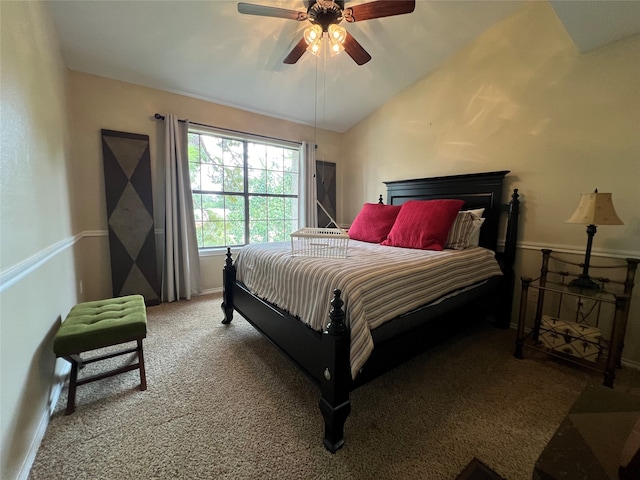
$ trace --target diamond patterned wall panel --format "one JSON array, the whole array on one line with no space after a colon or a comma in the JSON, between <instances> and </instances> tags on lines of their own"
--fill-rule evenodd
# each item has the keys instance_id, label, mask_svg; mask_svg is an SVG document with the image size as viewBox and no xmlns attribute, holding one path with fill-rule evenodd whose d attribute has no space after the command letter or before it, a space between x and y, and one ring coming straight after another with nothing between
<instances>
[{"instance_id":1,"label":"diamond patterned wall panel","mask_svg":"<svg viewBox=\"0 0 640 480\"><path fill-rule=\"evenodd\" d=\"M154 305L160 303L160 286L156 255L149 145L149 136L108 130L102 129L102 142L105 183L113 291L115 297L133 294L142 294L147 305Z\"/></svg>"}]
</instances>

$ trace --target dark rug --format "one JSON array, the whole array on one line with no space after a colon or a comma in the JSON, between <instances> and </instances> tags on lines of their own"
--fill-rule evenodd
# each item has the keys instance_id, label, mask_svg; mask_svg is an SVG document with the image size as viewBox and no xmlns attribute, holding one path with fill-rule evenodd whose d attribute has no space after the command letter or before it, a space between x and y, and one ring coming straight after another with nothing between
<instances>
[{"instance_id":1,"label":"dark rug","mask_svg":"<svg viewBox=\"0 0 640 480\"><path fill-rule=\"evenodd\" d=\"M503 478L477 458L474 457L467 466L455 480L504 480Z\"/></svg>"}]
</instances>

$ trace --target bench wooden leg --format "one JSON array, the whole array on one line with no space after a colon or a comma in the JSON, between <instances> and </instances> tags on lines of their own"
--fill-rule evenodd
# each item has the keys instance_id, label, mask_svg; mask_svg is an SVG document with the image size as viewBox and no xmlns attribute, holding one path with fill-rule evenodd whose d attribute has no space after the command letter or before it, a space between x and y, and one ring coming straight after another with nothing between
<instances>
[{"instance_id":1,"label":"bench wooden leg","mask_svg":"<svg viewBox=\"0 0 640 480\"><path fill-rule=\"evenodd\" d=\"M68 396L67 405L65 415L69 415L73 413L75 409L76 385L77 381L78 369L79 363L72 357L64 357L71 362L71 371L69 383Z\"/></svg>"},{"instance_id":2,"label":"bench wooden leg","mask_svg":"<svg viewBox=\"0 0 640 480\"><path fill-rule=\"evenodd\" d=\"M84 359L78 354L74 354L62 357L71 363L71 372L69 382L68 399L65 414L70 415L75 411L76 387L89 383L133 370L138 369L140 376L140 384L139 388L142 392L147 389L147 384L143 348L143 339L137 339L137 346L123 350L99 356ZM78 370L82 368L87 364L135 352L137 355L137 363L124 366L78 380Z\"/></svg>"},{"instance_id":3,"label":"bench wooden leg","mask_svg":"<svg viewBox=\"0 0 640 480\"><path fill-rule=\"evenodd\" d=\"M139 368L140 376L140 390L143 391L147 389L146 374L144 360L143 348L142 339L137 339L137 351Z\"/></svg>"}]
</instances>

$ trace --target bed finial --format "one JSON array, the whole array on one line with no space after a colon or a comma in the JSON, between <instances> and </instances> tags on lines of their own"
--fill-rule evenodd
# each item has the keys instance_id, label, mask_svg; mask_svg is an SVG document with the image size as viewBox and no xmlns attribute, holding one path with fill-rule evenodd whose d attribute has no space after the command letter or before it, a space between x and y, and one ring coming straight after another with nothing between
<instances>
[{"instance_id":1,"label":"bed finial","mask_svg":"<svg viewBox=\"0 0 640 480\"><path fill-rule=\"evenodd\" d=\"M233 286L236 281L236 269L233 263L231 248L227 247L225 266L223 269L223 302L221 306L224 313L224 318L222 322L224 324L228 324L232 322L234 309L233 294Z\"/></svg>"},{"instance_id":2,"label":"bed finial","mask_svg":"<svg viewBox=\"0 0 640 480\"><path fill-rule=\"evenodd\" d=\"M379 196L379 200L378 204L384 204L383 199L383 197L381 193Z\"/></svg>"},{"instance_id":3,"label":"bed finial","mask_svg":"<svg viewBox=\"0 0 640 480\"><path fill-rule=\"evenodd\" d=\"M334 296L331 302L331 309L329 314L330 320L325 331L330 335L341 335L347 330L344 322L345 314L342 307L345 304L341 298L341 289L334 289Z\"/></svg>"},{"instance_id":4,"label":"bed finial","mask_svg":"<svg viewBox=\"0 0 640 480\"><path fill-rule=\"evenodd\" d=\"M519 213L519 208L520 202L518 199L520 195L518 193L519 189L515 188L511 196L510 207L510 211L515 213Z\"/></svg>"}]
</instances>

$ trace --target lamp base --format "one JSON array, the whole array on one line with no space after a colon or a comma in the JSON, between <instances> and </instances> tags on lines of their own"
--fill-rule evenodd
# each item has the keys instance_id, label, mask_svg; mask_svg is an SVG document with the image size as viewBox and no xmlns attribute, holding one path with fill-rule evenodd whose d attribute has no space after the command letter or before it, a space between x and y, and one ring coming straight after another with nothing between
<instances>
[{"instance_id":1,"label":"lamp base","mask_svg":"<svg viewBox=\"0 0 640 480\"><path fill-rule=\"evenodd\" d=\"M601 286L595 282L588 276L581 275L577 278L569 282L569 287L580 289L593 290L601 290Z\"/></svg>"}]
</instances>

